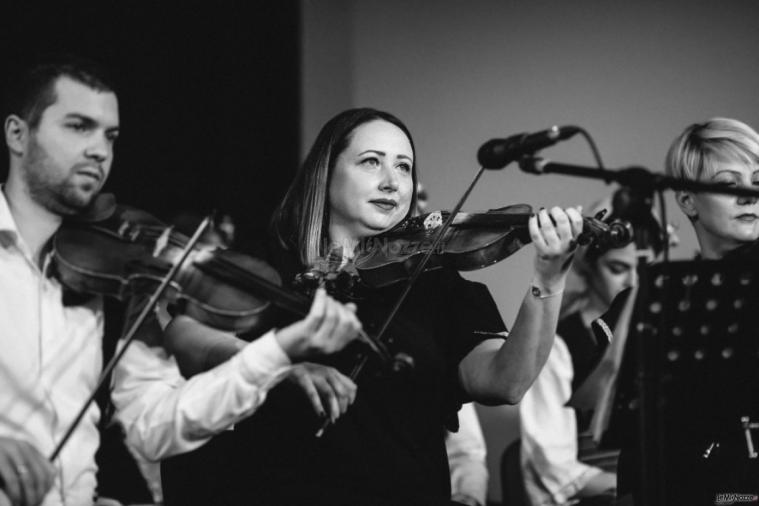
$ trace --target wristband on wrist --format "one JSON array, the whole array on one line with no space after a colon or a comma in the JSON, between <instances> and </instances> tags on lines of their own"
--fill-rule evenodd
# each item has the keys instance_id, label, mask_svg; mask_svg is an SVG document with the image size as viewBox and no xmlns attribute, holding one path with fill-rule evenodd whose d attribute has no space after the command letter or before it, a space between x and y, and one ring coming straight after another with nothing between
<instances>
[{"instance_id":1,"label":"wristband on wrist","mask_svg":"<svg viewBox=\"0 0 759 506\"><path fill-rule=\"evenodd\" d=\"M545 299L553 297L562 295L564 291L563 289L550 293L546 291L540 289L540 288L533 284L530 289L532 295L536 298L541 299Z\"/></svg>"}]
</instances>

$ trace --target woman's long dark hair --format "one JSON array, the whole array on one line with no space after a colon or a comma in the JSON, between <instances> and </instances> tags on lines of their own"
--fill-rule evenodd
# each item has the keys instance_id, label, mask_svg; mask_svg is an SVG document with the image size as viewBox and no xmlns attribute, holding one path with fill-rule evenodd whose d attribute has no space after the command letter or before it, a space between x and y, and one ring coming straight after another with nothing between
<instances>
[{"instance_id":1,"label":"woman's long dark hair","mask_svg":"<svg viewBox=\"0 0 759 506\"><path fill-rule=\"evenodd\" d=\"M397 118L389 113L369 108L357 108L344 111L331 119L323 126L289 188L283 200L273 214L271 225L272 230L281 245L286 249L297 253L304 266L312 265L316 259L326 254L330 214L328 193L333 169L338 156L346 149L356 128L371 121L382 120L397 126L405 133L411 145L414 158L412 169L413 191L408 216L416 206L417 194L416 189L417 181L416 156L413 139L407 127Z\"/></svg>"}]
</instances>

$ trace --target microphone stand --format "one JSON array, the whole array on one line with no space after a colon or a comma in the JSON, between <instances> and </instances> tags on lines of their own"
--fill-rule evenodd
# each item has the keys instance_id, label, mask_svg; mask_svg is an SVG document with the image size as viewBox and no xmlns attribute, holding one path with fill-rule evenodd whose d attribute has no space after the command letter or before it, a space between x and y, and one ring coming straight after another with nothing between
<instances>
[{"instance_id":1,"label":"microphone stand","mask_svg":"<svg viewBox=\"0 0 759 506\"><path fill-rule=\"evenodd\" d=\"M759 190L742 187L727 187L721 184L703 182L676 178L652 172L642 167L635 166L616 170L612 170L553 162L539 157L529 156L522 158L519 163L520 169L526 172L538 175L547 174L557 174L603 180L607 183L614 182L634 188L646 188L652 191L659 191L667 189L678 191L704 192L749 197L759 198Z\"/></svg>"},{"instance_id":2,"label":"microphone stand","mask_svg":"<svg viewBox=\"0 0 759 506\"><path fill-rule=\"evenodd\" d=\"M637 376L640 387L639 433L640 439L639 467L642 504L646 506L665 506L665 491L662 465L664 453L663 422L657 411L659 396L657 380L658 375L656 359L658 349L653 328L640 329L641 338L637 340ZM557 174L602 180L607 183L616 182L631 189L632 205L636 216L650 216L654 193L668 189L678 191L705 192L759 198L759 190L742 187L727 187L723 185L690 180L685 180L654 173L642 167L632 167L614 170L552 162L535 156L524 156L519 163L520 169L531 174ZM637 321L636 316L641 309L638 302L648 300L647 290L649 277L648 266L653 257L650 253L653 238L650 231L644 227L634 226L634 238L638 255L637 271L639 283L638 297L633 313L632 321ZM665 328L666 324L663 318L660 325ZM664 237L665 245L668 238Z\"/></svg>"}]
</instances>

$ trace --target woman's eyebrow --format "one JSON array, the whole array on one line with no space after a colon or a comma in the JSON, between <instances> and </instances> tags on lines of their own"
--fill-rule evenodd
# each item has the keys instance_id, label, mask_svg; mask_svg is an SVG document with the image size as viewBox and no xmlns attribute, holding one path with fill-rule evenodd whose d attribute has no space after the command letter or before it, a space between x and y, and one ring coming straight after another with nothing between
<instances>
[{"instance_id":1,"label":"woman's eyebrow","mask_svg":"<svg viewBox=\"0 0 759 506\"><path fill-rule=\"evenodd\" d=\"M716 172L712 175L712 178L714 178L721 174L725 174L736 175L740 176L741 172L734 170L727 169L723 169Z\"/></svg>"},{"instance_id":2,"label":"woman's eyebrow","mask_svg":"<svg viewBox=\"0 0 759 506\"><path fill-rule=\"evenodd\" d=\"M369 149L371 150L366 150L358 154L360 155L357 156L361 156L364 155L368 153L373 153L383 157L386 156L386 153L378 150L373 150Z\"/></svg>"}]
</instances>

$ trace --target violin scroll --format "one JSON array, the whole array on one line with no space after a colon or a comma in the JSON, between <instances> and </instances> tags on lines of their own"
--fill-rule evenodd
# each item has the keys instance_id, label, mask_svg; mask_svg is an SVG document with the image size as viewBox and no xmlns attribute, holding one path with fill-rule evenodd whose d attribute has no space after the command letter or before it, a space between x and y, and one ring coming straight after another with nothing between
<instances>
[{"instance_id":1,"label":"violin scroll","mask_svg":"<svg viewBox=\"0 0 759 506\"><path fill-rule=\"evenodd\" d=\"M621 248L632 242L634 238L634 233L632 225L626 221L616 220L609 223L602 221L607 212L605 208L591 218L583 217L583 231L578 238L578 245L587 246L601 252L611 249Z\"/></svg>"}]
</instances>

